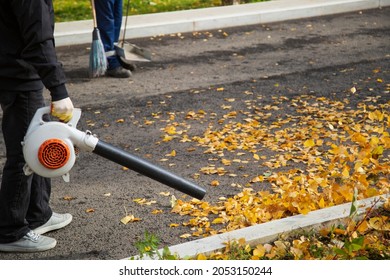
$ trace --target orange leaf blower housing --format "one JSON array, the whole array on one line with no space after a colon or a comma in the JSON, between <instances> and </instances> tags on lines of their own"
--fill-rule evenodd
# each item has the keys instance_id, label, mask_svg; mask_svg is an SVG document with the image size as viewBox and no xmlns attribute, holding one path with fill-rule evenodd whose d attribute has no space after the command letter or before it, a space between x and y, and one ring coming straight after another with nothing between
<instances>
[{"instance_id":1,"label":"orange leaf blower housing","mask_svg":"<svg viewBox=\"0 0 390 280\"><path fill-rule=\"evenodd\" d=\"M66 143L60 139L49 139L44 141L39 148L38 153L38 158L41 164L45 167L51 169L57 169L62 167L69 161L71 152Z\"/></svg>"}]
</instances>

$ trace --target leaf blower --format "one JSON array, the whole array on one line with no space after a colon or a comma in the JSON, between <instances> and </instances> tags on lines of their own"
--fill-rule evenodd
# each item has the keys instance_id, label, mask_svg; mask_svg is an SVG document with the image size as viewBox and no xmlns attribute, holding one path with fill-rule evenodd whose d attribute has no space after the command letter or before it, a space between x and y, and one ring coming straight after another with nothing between
<instances>
[{"instance_id":1,"label":"leaf blower","mask_svg":"<svg viewBox=\"0 0 390 280\"><path fill-rule=\"evenodd\" d=\"M24 156L26 163L24 167L24 173L28 175L35 173L43 177L51 178L63 176L64 181L69 182L69 172L72 168L76 160L76 151L77 149L94 153L166 185L191 196L198 199L202 199L206 193L203 188L145 160L107 143L100 140L89 131L83 132L76 128L78 122L81 116L81 109L75 107L72 119L68 122L64 123L57 121L48 121L43 119L50 113L50 107L44 107L37 110L32 120L22 143Z\"/></svg>"}]
</instances>

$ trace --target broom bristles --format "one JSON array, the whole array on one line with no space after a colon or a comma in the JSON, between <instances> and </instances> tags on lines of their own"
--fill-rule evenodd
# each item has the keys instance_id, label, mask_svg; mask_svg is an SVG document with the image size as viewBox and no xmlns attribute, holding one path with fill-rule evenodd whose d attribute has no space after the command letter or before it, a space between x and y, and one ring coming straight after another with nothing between
<instances>
[{"instance_id":1,"label":"broom bristles","mask_svg":"<svg viewBox=\"0 0 390 280\"><path fill-rule=\"evenodd\" d=\"M107 61L103 44L102 43L99 30L96 28L94 28L93 33L93 38L91 46L89 64L89 71L90 77L96 77L104 75L107 69Z\"/></svg>"}]
</instances>

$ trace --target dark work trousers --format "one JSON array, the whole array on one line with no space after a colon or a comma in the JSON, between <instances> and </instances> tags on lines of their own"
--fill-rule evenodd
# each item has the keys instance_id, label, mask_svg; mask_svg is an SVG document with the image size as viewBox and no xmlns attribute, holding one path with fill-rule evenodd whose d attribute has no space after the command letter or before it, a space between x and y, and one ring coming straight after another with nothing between
<instances>
[{"instance_id":1,"label":"dark work trousers","mask_svg":"<svg viewBox=\"0 0 390 280\"><path fill-rule=\"evenodd\" d=\"M105 52L110 52L115 50L114 43L118 43L119 39L122 21L122 0L95 0L95 4L97 21L97 26L99 30L104 48ZM107 56L108 65L108 69L113 69L119 67L120 63L116 54L114 53Z\"/></svg>"},{"instance_id":2,"label":"dark work trousers","mask_svg":"<svg viewBox=\"0 0 390 280\"><path fill-rule=\"evenodd\" d=\"M29 125L37 109L44 106L44 102L42 90L29 92L20 92L0 91L0 102L3 113L2 128L5 143L6 155L6 162L3 169L2 179L0 191L0 243L6 243L16 241L23 237L28 231L46 223L52 215L52 211L49 205L49 201L51 192L51 180L34 174L29 176L24 176L23 167L25 162L21 143L23 140Z\"/></svg>"}]
</instances>

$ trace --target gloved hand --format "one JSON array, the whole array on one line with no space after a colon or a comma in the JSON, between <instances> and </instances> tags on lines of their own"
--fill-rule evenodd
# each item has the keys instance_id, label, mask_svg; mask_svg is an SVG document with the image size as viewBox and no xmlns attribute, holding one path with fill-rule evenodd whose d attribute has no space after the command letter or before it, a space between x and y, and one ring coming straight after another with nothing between
<instances>
[{"instance_id":1,"label":"gloved hand","mask_svg":"<svg viewBox=\"0 0 390 280\"><path fill-rule=\"evenodd\" d=\"M72 102L70 98L68 97L57 101L52 101L51 106L51 114L55 117L57 117L60 121L67 122L71 119L73 115L73 111L74 107Z\"/></svg>"}]
</instances>

